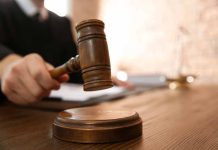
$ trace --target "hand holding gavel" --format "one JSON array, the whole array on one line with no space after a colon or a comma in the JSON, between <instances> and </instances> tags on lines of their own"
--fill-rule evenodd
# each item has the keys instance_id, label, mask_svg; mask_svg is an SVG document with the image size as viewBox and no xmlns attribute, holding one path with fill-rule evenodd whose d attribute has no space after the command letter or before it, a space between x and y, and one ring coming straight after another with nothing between
<instances>
[{"instance_id":1,"label":"hand holding gavel","mask_svg":"<svg viewBox=\"0 0 218 150\"><path fill-rule=\"evenodd\" d=\"M111 79L110 63L106 39L103 29L104 29L104 22L97 20L86 20L77 25L76 29L78 34L78 41L79 55L71 59L63 65L59 67L54 68L43 60L38 54L30 54L24 57L21 57L17 55L12 55L7 57L7 59L3 60L1 64L9 64L7 65L2 65L2 72L0 72L2 92L6 95L8 99L18 104L27 104L35 102L39 100L43 97L48 95L52 89L57 89L60 87L60 83L68 80L68 73L79 70L81 69L84 82L84 90L90 91L108 88L113 85ZM8 60L14 63L7 63Z\"/></svg>"}]
</instances>

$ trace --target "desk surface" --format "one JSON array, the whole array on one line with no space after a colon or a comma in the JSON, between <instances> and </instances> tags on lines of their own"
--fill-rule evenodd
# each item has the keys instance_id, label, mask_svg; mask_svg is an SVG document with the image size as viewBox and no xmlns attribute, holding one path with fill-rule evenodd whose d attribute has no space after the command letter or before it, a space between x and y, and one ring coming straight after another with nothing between
<instances>
[{"instance_id":1,"label":"desk surface","mask_svg":"<svg viewBox=\"0 0 218 150\"><path fill-rule=\"evenodd\" d=\"M118 101L108 102L103 103L94 107L109 108L127 108L137 111L140 115L143 121L143 137L124 142L105 144L82 144L66 142L58 140L52 137L52 124L54 119L58 112L56 111L19 107L8 104L0 104L0 150L48 150L64 150L73 149L77 150L112 149L132 149L142 150L149 149L183 149L187 150L192 149L218 149L218 86L196 85L191 87L191 89L182 91L174 91L166 89L162 89L146 92L136 96L132 96Z\"/></svg>"}]
</instances>

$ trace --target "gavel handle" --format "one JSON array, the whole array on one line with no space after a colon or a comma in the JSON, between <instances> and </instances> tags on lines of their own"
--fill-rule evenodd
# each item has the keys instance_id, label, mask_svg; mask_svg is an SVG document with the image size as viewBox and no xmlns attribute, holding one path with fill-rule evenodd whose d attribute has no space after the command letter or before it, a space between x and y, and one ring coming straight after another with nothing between
<instances>
[{"instance_id":1,"label":"gavel handle","mask_svg":"<svg viewBox=\"0 0 218 150\"><path fill-rule=\"evenodd\" d=\"M59 66L56 68L50 71L49 72L52 78L57 79L62 75L67 73L71 73L67 71L69 70L66 69L66 65L64 63L63 65Z\"/></svg>"},{"instance_id":2,"label":"gavel handle","mask_svg":"<svg viewBox=\"0 0 218 150\"><path fill-rule=\"evenodd\" d=\"M52 78L57 79L62 75L68 73L79 71L80 69L79 57L78 55L75 57L73 57L66 62L66 63L62 65L57 67L50 71L49 72Z\"/></svg>"}]
</instances>

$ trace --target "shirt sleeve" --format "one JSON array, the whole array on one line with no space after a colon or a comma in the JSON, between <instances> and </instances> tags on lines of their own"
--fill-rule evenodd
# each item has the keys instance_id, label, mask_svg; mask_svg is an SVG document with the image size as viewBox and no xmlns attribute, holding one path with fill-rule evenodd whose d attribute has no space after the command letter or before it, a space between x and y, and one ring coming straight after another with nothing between
<instances>
[{"instance_id":1,"label":"shirt sleeve","mask_svg":"<svg viewBox=\"0 0 218 150\"><path fill-rule=\"evenodd\" d=\"M7 25L4 25L4 20L5 18L3 16L1 10L0 13L0 60L10 54L14 52L11 50L6 46L5 47L5 43L9 42L8 41L8 36L5 31L6 30L5 27Z\"/></svg>"},{"instance_id":2,"label":"shirt sleeve","mask_svg":"<svg viewBox=\"0 0 218 150\"><path fill-rule=\"evenodd\" d=\"M9 55L10 54L14 53L8 48L2 44L0 42L0 60Z\"/></svg>"}]
</instances>

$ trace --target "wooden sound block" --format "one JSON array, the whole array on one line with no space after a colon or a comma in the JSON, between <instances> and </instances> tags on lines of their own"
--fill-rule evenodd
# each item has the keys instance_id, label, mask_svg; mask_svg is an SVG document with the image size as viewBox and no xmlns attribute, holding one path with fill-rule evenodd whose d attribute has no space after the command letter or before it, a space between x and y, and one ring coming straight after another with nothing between
<instances>
[{"instance_id":1,"label":"wooden sound block","mask_svg":"<svg viewBox=\"0 0 218 150\"><path fill-rule=\"evenodd\" d=\"M53 124L53 136L61 140L82 143L100 143L115 142L127 140L138 137L142 135L142 121L137 112L130 111L126 110L102 110L94 108L78 108L74 109L68 109L59 113L55 120Z\"/></svg>"}]
</instances>

